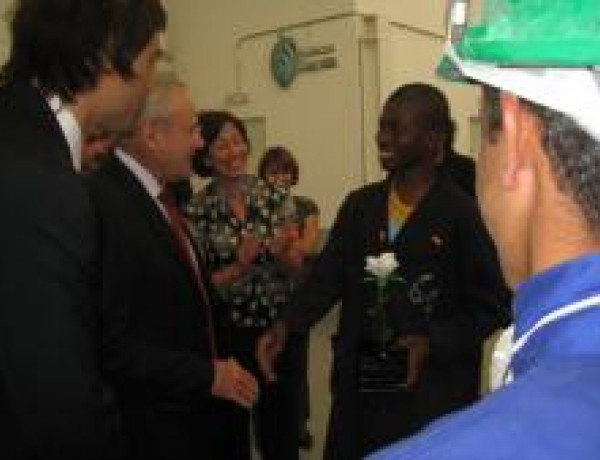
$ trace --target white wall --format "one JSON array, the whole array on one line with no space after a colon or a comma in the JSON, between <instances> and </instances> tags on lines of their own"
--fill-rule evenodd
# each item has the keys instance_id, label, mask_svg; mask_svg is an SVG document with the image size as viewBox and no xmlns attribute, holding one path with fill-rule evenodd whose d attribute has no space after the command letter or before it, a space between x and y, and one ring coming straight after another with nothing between
<instances>
[{"instance_id":1,"label":"white wall","mask_svg":"<svg viewBox=\"0 0 600 460\"><path fill-rule=\"evenodd\" d=\"M169 14L169 46L178 59L182 71L192 78L190 82L201 104L208 106L222 106L227 93L235 90L235 73L236 45L245 46L238 43L250 41L253 34L266 34L268 31L352 10L353 0L325 0L317 2L308 2L300 0L288 0L280 2L269 0L254 0L250 2L241 2L237 0L163 0Z\"/></svg>"},{"instance_id":2,"label":"white wall","mask_svg":"<svg viewBox=\"0 0 600 460\"><path fill-rule=\"evenodd\" d=\"M282 143L289 146L298 158L301 170L301 178L297 192L312 196L320 204L325 223L331 222L344 195L364 182L365 176L362 155L361 95L359 91L359 62L358 37L362 20L355 16L350 0L308 2L301 0L240 2L233 0L224 0L218 4L207 0L171 0L166 3L169 10L169 45L176 57L180 71L190 84L200 108L227 108L244 118L265 117L265 140L267 145ZM300 47L306 47L333 44L339 64L337 68L299 75L290 88L281 90L270 75L269 61L271 49L281 31L294 38ZM237 91L243 92L249 98L246 104L228 104L228 96ZM254 152L255 159L261 152Z\"/></svg>"},{"instance_id":3,"label":"white wall","mask_svg":"<svg viewBox=\"0 0 600 460\"><path fill-rule=\"evenodd\" d=\"M265 144L281 143L290 147L299 159L302 177L297 192L313 196L321 206L325 223L330 223L342 199L348 191L364 183L381 177L374 140L379 110L389 93L402 83L425 81L441 86L450 98L454 117L459 125L457 149L465 153L470 152L469 119L477 113L477 95L473 88L446 84L435 77L434 70L441 54L444 29L445 1L385 0L324 0L317 2L302 0L240 2L236 0L168 0L169 20L169 43L184 76L191 86L200 108L228 108L244 118L265 118ZM339 64L338 68L299 76L289 89L278 89L269 72L270 51L280 31L292 36L301 47L334 44ZM228 95L243 92L248 103L228 104Z\"/></svg>"}]
</instances>

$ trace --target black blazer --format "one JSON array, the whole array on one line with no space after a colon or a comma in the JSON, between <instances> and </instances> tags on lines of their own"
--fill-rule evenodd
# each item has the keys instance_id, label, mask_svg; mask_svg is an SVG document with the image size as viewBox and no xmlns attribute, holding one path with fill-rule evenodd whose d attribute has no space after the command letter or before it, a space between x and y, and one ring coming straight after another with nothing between
<instances>
[{"instance_id":1,"label":"black blazer","mask_svg":"<svg viewBox=\"0 0 600 460\"><path fill-rule=\"evenodd\" d=\"M435 417L472 402L478 395L481 346L485 338L508 320L509 295L502 280L494 248L483 226L474 201L458 189L450 179L442 174L410 216L393 243L386 242L389 183L385 181L369 185L351 193L342 205L327 242L307 281L297 292L283 316L292 331L303 332L341 300L339 330L334 342L334 362L332 378L333 403L326 458L342 458L350 460L360 457L361 429L361 400L356 387L357 351L366 324L366 310L375 300L372 285L366 282L365 258L389 249L395 253L400 266L397 272L405 281L397 286L399 293L395 298L397 313L420 311L419 315L399 315L391 319L398 334L426 331L430 340L431 354L416 389L408 394L407 399L399 409L408 419L405 425L411 428L394 436L409 435L410 431Z\"/></svg>"},{"instance_id":2,"label":"black blazer","mask_svg":"<svg viewBox=\"0 0 600 460\"><path fill-rule=\"evenodd\" d=\"M141 183L114 155L107 159L89 178L90 193L101 220L103 263L103 368L109 380L114 383L123 412L125 431L132 447L134 457L142 459L192 459L198 446L206 452L206 441L202 435L209 427L208 417L213 371L207 323L206 306L194 285L193 274L179 254L167 220Z\"/></svg>"},{"instance_id":3,"label":"black blazer","mask_svg":"<svg viewBox=\"0 0 600 460\"><path fill-rule=\"evenodd\" d=\"M461 190L470 196L475 198L475 184L476 170L475 161L470 157L451 151L447 152L441 167L441 171L449 176Z\"/></svg>"},{"instance_id":4,"label":"black blazer","mask_svg":"<svg viewBox=\"0 0 600 460\"><path fill-rule=\"evenodd\" d=\"M112 457L115 411L106 388L99 379L98 362L98 312L96 306L97 244L95 220L88 196L71 162L69 148L52 112L38 90L26 84L8 84L0 88L0 267L0 457L4 459L104 459Z\"/></svg>"}]
</instances>

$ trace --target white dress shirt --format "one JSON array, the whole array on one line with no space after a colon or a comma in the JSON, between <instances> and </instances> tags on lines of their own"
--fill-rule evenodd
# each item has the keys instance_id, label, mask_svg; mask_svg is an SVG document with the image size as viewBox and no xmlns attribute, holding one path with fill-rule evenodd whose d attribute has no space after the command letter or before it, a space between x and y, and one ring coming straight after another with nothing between
<instances>
[{"instance_id":1,"label":"white dress shirt","mask_svg":"<svg viewBox=\"0 0 600 460\"><path fill-rule=\"evenodd\" d=\"M58 95L53 95L47 99L49 105L56 118L59 125L65 137L69 147L74 170L81 173L82 161L82 130L70 107L62 101Z\"/></svg>"},{"instance_id":2,"label":"white dress shirt","mask_svg":"<svg viewBox=\"0 0 600 460\"><path fill-rule=\"evenodd\" d=\"M128 154L121 148L117 148L114 153L117 157L124 165L140 182L166 218L169 219L166 210L160 201L159 196L163 188L157 178L153 175L142 165L134 158Z\"/></svg>"},{"instance_id":3,"label":"white dress shirt","mask_svg":"<svg viewBox=\"0 0 600 460\"><path fill-rule=\"evenodd\" d=\"M153 200L156 205L161 211L166 220L170 221L167 211L159 198L160 194L165 187L142 165L133 157L129 155L121 148L117 148L115 154L120 161L128 168L141 183ZM198 262L193 244L188 238L186 241L187 248L191 258L197 265Z\"/></svg>"}]
</instances>

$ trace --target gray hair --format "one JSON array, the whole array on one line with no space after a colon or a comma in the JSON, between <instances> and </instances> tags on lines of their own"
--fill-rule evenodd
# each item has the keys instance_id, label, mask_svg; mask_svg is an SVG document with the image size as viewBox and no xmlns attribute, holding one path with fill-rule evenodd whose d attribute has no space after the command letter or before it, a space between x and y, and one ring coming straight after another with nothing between
<instances>
[{"instance_id":1,"label":"gray hair","mask_svg":"<svg viewBox=\"0 0 600 460\"><path fill-rule=\"evenodd\" d=\"M586 132L571 118L561 113L528 101L522 100L527 109L540 120L540 137L542 145L548 157L556 178L559 189L574 200L592 231L600 234L600 143ZM502 118L498 90L490 87L484 87L485 109L484 115L487 128L485 135L493 142L498 131L502 129Z\"/></svg>"},{"instance_id":2,"label":"gray hair","mask_svg":"<svg viewBox=\"0 0 600 460\"><path fill-rule=\"evenodd\" d=\"M168 120L172 110L170 96L171 91L176 88L186 88L186 86L174 71L170 69L168 70L159 70L153 78L150 91L143 106L140 118L142 120Z\"/></svg>"}]
</instances>

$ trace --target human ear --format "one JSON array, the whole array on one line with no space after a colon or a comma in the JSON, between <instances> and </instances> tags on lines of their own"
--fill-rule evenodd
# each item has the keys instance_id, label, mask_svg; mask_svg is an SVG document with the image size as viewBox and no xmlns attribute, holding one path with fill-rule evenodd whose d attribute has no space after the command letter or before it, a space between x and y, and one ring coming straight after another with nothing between
<instances>
[{"instance_id":1,"label":"human ear","mask_svg":"<svg viewBox=\"0 0 600 460\"><path fill-rule=\"evenodd\" d=\"M521 120L523 107L521 105L518 97L510 93L502 92L500 96L500 104L502 115L502 123L505 146L504 150L506 155L506 160L503 164L502 179L502 184L509 188L514 188L518 182L518 174L522 165L522 157L520 137L521 135Z\"/></svg>"},{"instance_id":2,"label":"human ear","mask_svg":"<svg viewBox=\"0 0 600 460\"><path fill-rule=\"evenodd\" d=\"M435 165L439 165L443 162L446 151L445 153L444 149L445 141L444 136L440 133L432 131L426 133L424 141L426 145L431 156L432 161Z\"/></svg>"},{"instance_id":3,"label":"human ear","mask_svg":"<svg viewBox=\"0 0 600 460\"><path fill-rule=\"evenodd\" d=\"M150 147L155 149L160 147L163 137L163 128L161 125L161 121L157 120L148 120L145 122L143 122L141 128L143 137L146 141Z\"/></svg>"}]
</instances>

